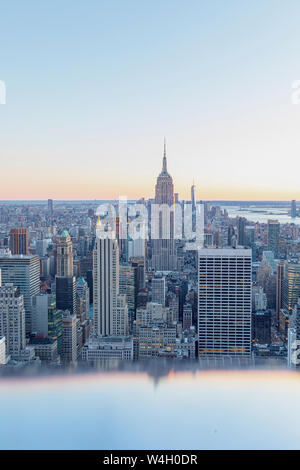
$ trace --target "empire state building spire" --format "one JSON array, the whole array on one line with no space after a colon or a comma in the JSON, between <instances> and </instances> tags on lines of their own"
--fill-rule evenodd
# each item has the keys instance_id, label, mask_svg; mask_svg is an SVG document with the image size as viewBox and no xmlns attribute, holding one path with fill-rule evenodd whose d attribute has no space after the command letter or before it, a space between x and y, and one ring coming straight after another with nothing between
<instances>
[{"instance_id":1,"label":"empire state building spire","mask_svg":"<svg viewBox=\"0 0 300 470\"><path fill-rule=\"evenodd\" d=\"M164 137L164 152L163 161L163 165L162 169L163 173L167 173L167 165L166 150L166 140Z\"/></svg>"}]
</instances>

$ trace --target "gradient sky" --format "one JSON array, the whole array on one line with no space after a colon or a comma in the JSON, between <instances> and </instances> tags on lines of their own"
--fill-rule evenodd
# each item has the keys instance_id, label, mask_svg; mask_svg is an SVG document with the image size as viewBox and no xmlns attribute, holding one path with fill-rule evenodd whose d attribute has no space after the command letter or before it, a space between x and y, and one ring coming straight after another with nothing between
<instances>
[{"instance_id":1,"label":"gradient sky","mask_svg":"<svg viewBox=\"0 0 300 470\"><path fill-rule=\"evenodd\" d=\"M291 83L300 78L300 0L133 0L45 0L11 0L0 5L0 80L5 81L7 89L7 105L0 105L0 199L111 199L126 194L128 198L153 197L156 176L161 168L163 137L167 137L168 167L181 198L188 198L193 178L197 187L197 199L300 199L299 159L300 155L300 106L291 105Z\"/></svg>"}]
</instances>

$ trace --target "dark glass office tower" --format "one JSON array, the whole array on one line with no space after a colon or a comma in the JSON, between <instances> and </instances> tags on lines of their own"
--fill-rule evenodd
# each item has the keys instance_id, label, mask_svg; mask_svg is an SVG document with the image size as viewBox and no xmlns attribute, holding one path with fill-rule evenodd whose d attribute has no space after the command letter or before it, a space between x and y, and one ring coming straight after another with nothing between
<instances>
[{"instance_id":1,"label":"dark glass office tower","mask_svg":"<svg viewBox=\"0 0 300 470\"><path fill-rule=\"evenodd\" d=\"M73 276L56 276L56 305L57 309L62 310L69 310L71 314L76 314L76 278Z\"/></svg>"}]
</instances>

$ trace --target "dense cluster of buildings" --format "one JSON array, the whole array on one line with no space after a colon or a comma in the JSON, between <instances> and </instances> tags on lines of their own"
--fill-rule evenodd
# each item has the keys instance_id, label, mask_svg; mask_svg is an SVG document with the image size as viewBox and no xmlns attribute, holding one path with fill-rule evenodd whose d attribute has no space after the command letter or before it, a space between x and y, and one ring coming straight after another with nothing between
<instances>
[{"instance_id":1,"label":"dense cluster of buildings","mask_svg":"<svg viewBox=\"0 0 300 470\"><path fill-rule=\"evenodd\" d=\"M263 223L254 223L241 216L230 218L226 210L220 206L196 200L194 183L189 201L180 201L167 168L167 155L164 147L162 170L157 179L154 199L137 201L149 217L140 237L122 236L124 225L117 202L111 201L116 210L113 225L108 224L106 214L97 214L98 203L53 202L28 204L0 203L0 365L11 367L29 364L61 366L110 361L138 361L163 358L175 360L199 360L206 358L269 356L286 356L289 364L294 364L295 341L300 340L300 240L299 227L293 223L281 224L275 219ZM130 201L125 210L125 225L136 222L136 216L130 215ZM297 217L296 201L291 202L291 217ZM175 205L181 214L179 233ZM189 221L192 229L188 232L184 227ZM142 232L141 223L135 226ZM153 237L155 227L158 235Z\"/></svg>"}]
</instances>

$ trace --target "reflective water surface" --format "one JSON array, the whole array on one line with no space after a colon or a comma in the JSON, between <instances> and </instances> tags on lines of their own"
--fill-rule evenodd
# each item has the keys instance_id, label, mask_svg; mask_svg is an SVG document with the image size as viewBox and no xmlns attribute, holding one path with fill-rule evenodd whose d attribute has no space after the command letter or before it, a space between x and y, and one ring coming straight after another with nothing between
<instances>
[{"instance_id":1,"label":"reflective water surface","mask_svg":"<svg viewBox=\"0 0 300 470\"><path fill-rule=\"evenodd\" d=\"M1 377L0 384L1 419L0 424L0 449L7 449L249 449L273 449L300 448L300 406L300 373L274 369L265 370L170 370L163 375L132 371L90 372L77 374L39 377Z\"/></svg>"}]
</instances>

